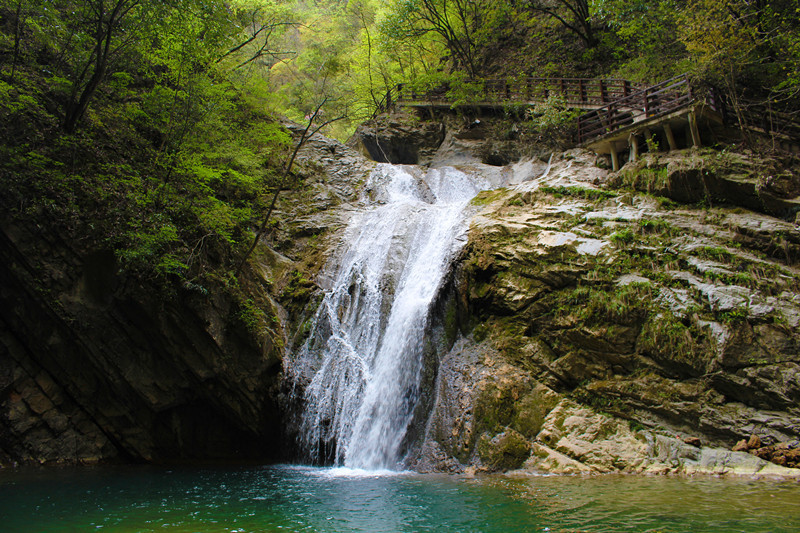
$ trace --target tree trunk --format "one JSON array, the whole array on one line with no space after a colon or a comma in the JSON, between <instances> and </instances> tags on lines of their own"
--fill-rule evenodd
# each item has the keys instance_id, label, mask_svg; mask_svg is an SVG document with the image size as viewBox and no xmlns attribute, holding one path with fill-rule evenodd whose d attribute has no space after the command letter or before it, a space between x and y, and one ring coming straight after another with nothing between
<instances>
[{"instance_id":1,"label":"tree trunk","mask_svg":"<svg viewBox=\"0 0 800 533\"><path fill-rule=\"evenodd\" d=\"M12 64L12 68L10 78L10 84L13 85L15 77L16 69L19 59L19 52L21 41L21 22L22 0L18 0L18 2L15 17L15 23L14 46Z\"/></svg>"}]
</instances>

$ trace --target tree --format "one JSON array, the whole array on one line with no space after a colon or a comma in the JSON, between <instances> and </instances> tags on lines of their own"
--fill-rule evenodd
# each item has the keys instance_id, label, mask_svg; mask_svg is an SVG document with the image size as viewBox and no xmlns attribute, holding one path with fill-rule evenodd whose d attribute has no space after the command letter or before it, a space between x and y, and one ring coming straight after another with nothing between
<instances>
[{"instance_id":1,"label":"tree","mask_svg":"<svg viewBox=\"0 0 800 533\"><path fill-rule=\"evenodd\" d=\"M425 35L431 33L439 37L448 51L456 69L465 71L470 76L474 77L480 75L482 67L478 59L477 50L487 29L483 26L487 20L487 14L492 4L487 0L397 0L392 14L382 26L383 31L397 40L419 39Z\"/></svg>"},{"instance_id":2,"label":"tree","mask_svg":"<svg viewBox=\"0 0 800 533\"><path fill-rule=\"evenodd\" d=\"M600 25L608 30L603 43L608 49L609 54L619 59L620 63L615 75L629 80L650 84L659 82L685 72L687 67L685 61L687 53L685 45L675 36L681 33L679 19L683 0L592 0L592 18Z\"/></svg>"},{"instance_id":3,"label":"tree","mask_svg":"<svg viewBox=\"0 0 800 533\"><path fill-rule=\"evenodd\" d=\"M273 5L270 9L263 5L254 8L247 12L243 12L243 16L246 20L244 35L242 40L230 48L217 59L218 63L232 56L241 57L234 68L238 69L250 64L255 61L267 59L269 68L282 58L290 56L295 52L275 48L277 39L287 28L296 27L300 24L291 20L291 14L284 9Z\"/></svg>"},{"instance_id":4,"label":"tree","mask_svg":"<svg viewBox=\"0 0 800 533\"><path fill-rule=\"evenodd\" d=\"M106 75L111 63L116 55L131 43L131 38L123 30L131 12L140 7L141 0L85 0L80 13L80 18L86 33L75 38L84 38L90 43L90 51L88 56L82 63L78 64L72 80L72 87L66 107L63 127L66 132L73 133L78 122L84 115L95 92Z\"/></svg>"},{"instance_id":5,"label":"tree","mask_svg":"<svg viewBox=\"0 0 800 533\"><path fill-rule=\"evenodd\" d=\"M528 0L528 8L543 13L557 20L565 27L574 33L583 41L587 48L593 48L599 43L592 22L591 0Z\"/></svg>"},{"instance_id":6,"label":"tree","mask_svg":"<svg viewBox=\"0 0 800 533\"><path fill-rule=\"evenodd\" d=\"M778 92L786 99L797 97L800 93L800 80L797 73L800 62L800 3L796 0L779 0L770 2L763 0L691 0L681 14L682 29L681 38L697 64L698 74L704 78L726 87L733 96L737 86L749 87L751 91Z\"/></svg>"},{"instance_id":7,"label":"tree","mask_svg":"<svg viewBox=\"0 0 800 533\"><path fill-rule=\"evenodd\" d=\"M306 124L295 144L293 151L285 163L266 212L262 218L251 245L244 254L235 271L237 278L247 261L257 246L268 227L269 222L274 211L280 194L285 191L297 187L297 177L292 172L298 153L308 140L325 127L332 123L346 118L345 114L322 120L323 109L330 99L326 95L307 119Z\"/></svg>"}]
</instances>

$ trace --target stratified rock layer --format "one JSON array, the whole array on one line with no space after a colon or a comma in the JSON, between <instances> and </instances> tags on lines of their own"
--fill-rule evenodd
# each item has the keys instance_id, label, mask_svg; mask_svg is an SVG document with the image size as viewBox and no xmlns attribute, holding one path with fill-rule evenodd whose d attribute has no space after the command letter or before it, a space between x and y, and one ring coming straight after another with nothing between
<instances>
[{"instance_id":1,"label":"stratified rock layer","mask_svg":"<svg viewBox=\"0 0 800 533\"><path fill-rule=\"evenodd\" d=\"M0 431L3 462L75 462L268 457L277 453L280 418L274 393L279 383L280 355L270 336L252 334L235 319L238 304L222 287L182 288L169 292L144 284L125 288L115 276L113 254L80 254L54 238L48 244L15 226L5 226L0 246L5 260L0 268L0 362ZM107 269L98 277L95 268Z\"/></svg>"},{"instance_id":2,"label":"stratified rock layer","mask_svg":"<svg viewBox=\"0 0 800 533\"><path fill-rule=\"evenodd\" d=\"M779 168L744 154L731 156L708 150L672 153L667 164L650 155L651 164L629 165L618 176L600 167L593 154L575 150L556 156L544 171L539 165L519 185L483 194L474 202L483 209L473 222L466 251L458 268L467 335L440 362L438 393L418 469L456 471L474 467L491 471L515 468L546 472L730 473L797 475L790 468L800 436L800 272L797 268L800 233L795 223L737 207L737 203L762 212L785 215L774 200L756 204L723 184L735 179L752 184L759 181L758 168ZM682 205L627 188L661 176L684 175L688 167L713 169L716 188L706 197L678 198L672 178L657 191L685 201L708 200L699 205ZM730 450L738 441L756 433L770 449L761 453ZM798 178L785 169L780 180L786 199L795 193Z\"/></svg>"}]
</instances>

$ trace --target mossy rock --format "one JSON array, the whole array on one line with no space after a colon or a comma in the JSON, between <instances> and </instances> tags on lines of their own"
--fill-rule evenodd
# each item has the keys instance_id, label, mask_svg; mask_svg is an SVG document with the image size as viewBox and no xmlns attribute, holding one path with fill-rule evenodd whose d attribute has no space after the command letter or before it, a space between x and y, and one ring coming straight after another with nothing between
<instances>
[{"instance_id":1,"label":"mossy rock","mask_svg":"<svg viewBox=\"0 0 800 533\"><path fill-rule=\"evenodd\" d=\"M537 385L531 393L523 397L516 405L516 412L512 422L512 428L528 439L533 439L538 434L542 427L547 414L553 409L560 399L560 396L548 388L542 385Z\"/></svg>"},{"instance_id":2,"label":"mossy rock","mask_svg":"<svg viewBox=\"0 0 800 533\"><path fill-rule=\"evenodd\" d=\"M492 437L487 433L482 434L478 443L478 452L482 462L492 471L506 471L520 468L530 455L531 449L530 442L523 437L520 433L510 428L506 428L503 432Z\"/></svg>"}]
</instances>

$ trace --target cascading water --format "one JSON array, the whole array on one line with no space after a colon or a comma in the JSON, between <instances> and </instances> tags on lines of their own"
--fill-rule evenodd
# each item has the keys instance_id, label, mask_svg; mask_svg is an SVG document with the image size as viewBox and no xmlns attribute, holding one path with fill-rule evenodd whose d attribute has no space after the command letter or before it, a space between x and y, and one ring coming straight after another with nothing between
<instances>
[{"instance_id":1,"label":"cascading water","mask_svg":"<svg viewBox=\"0 0 800 533\"><path fill-rule=\"evenodd\" d=\"M290 363L289 374L295 381L306 383L303 395L304 411L300 427L302 445L313 460L327 460L341 466L364 469L398 468L401 464L401 445L420 395L420 382L423 363L422 343L429 312L454 255L463 244L466 225L465 209L477 192L488 187L486 181L449 167L431 170L424 174L418 168L380 164L372 174L366 187L371 199L369 208L352 219L345 233L345 247L337 262L327 267L330 285L315 316L313 331Z\"/></svg>"}]
</instances>

